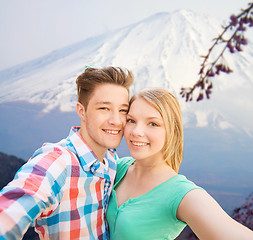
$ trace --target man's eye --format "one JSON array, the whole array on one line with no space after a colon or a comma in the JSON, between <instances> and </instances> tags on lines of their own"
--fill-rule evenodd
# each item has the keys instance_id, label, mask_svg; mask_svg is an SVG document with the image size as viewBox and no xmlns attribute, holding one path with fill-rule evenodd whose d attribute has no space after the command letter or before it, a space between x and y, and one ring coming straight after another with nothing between
<instances>
[{"instance_id":1,"label":"man's eye","mask_svg":"<svg viewBox=\"0 0 253 240\"><path fill-rule=\"evenodd\" d=\"M128 112L128 110L126 109L121 109L120 112L127 114Z\"/></svg>"}]
</instances>

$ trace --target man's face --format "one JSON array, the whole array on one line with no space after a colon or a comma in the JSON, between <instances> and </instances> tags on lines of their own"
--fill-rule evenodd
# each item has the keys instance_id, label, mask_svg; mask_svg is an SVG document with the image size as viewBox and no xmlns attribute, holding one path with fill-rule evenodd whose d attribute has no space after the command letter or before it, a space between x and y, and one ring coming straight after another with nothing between
<instances>
[{"instance_id":1,"label":"man's face","mask_svg":"<svg viewBox=\"0 0 253 240\"><path fill-rule=\"evenodd\" d=\"M81 135L93 151L97 154L104 152L109 148L115 148L119 145L123 135L123 129L126 123L126 115L128 110L129 100L129 96L128 92L126 88L115 84L109 84L105 83L96 87L90 99L83 118L83 126L81 131Z\"/></svg>"}]
</instances>

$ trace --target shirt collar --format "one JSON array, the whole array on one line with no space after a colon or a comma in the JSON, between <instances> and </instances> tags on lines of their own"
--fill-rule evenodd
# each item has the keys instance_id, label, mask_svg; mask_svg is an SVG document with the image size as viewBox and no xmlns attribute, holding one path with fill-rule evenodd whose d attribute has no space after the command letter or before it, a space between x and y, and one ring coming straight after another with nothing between
<instances>
[{"instance_id":1,"label":"shirt collar","mask_svg":"<svg viewBox=\"0 0 253 240\"><path fill-rule=\"evenodd\" d=\"M83 170L87 171L91 170L94 174L95 172L102 177L107 178L106 176L107 174L105 169L99 161L96 155L81 136L79 133L80 127L72 127L69 134L68 138L68 144L72 149L78 157L83 168ZM116 161L117 157L116 150L114 149L108 149L105 155L105 157L108 162L109 168L113 169L115 168L116 170Z\"/></svg>"}]
</instances>

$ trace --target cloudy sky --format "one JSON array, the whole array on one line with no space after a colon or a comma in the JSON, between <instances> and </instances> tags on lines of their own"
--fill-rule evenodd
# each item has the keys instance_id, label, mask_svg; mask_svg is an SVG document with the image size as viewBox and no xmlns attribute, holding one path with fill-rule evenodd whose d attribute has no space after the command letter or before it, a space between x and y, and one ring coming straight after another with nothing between
<instances>
[{"instance_id":1,"label":"cloudy sky","mask_svg":"<svg viewBox=\"0 0 253 240\"><path fill-rule=\"evenodd\" d=\"M52 51L83 40L89 37L103 33L107 31L123 27L139 21L158 12L172 12L176 10L184 8L203 13L216 17L222 21L228 19L232 13L238 14L241 8L247 8L249 0L151 0L91 0L93 1L84 0L0 0L0 34L1 38L0 43L0 70L13 66L46 54Z\"/></svg>"}]
</instances>

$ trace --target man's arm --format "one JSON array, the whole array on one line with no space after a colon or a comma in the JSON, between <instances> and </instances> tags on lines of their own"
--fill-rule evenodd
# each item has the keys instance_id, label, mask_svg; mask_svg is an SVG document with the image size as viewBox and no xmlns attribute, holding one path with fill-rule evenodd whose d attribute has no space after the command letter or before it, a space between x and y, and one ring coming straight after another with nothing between
<instances>
[{"instance_id":1,"label":"man's arm","mask_svg":"<svg viewBox=\"0 0 253 240\"><path fill-rule=\"evenodd\" d=\"M61 174L64 170L64 163L62 154L59 152L50 152L41 154L30 160L18 171L13 181L8 184L0 193L0 239L20 239L24 235L28 228L38 217L47 215L57 207L62 196L61 185L64 185L65 178ZM61 175L60 181L56 176ZM55 184L56 182L60 183Z\"/></svg>"}]
</instances>

